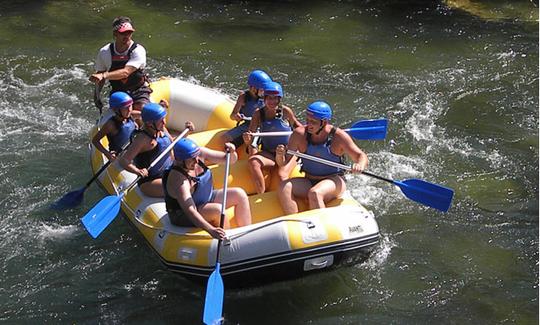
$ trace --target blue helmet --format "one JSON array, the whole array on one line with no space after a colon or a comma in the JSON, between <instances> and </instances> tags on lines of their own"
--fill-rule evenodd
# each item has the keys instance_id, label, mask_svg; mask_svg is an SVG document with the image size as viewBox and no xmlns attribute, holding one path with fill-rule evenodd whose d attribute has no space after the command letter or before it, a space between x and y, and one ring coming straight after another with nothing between
<instances>
[{"instance_id":1,"label":"blue helmet","mask_svg":"<svg viewBox=\"0 0 540 325\"><path fill-rule=\"evenodd\" d=\"M316 101L307 106L307 113L313 116L318 119L325 120L330 120L332 116L332 109L329 104L323 101Z\"/></svg>"},{"instance_id":2,"label":"blue helmet","mask_svg":"<svg viewBox=\"0 0 540 325\"><path fill-rule=\"evenodd\" d=\"M263 89L265 84L272 81L271 77L264 71L262 70L254 70L249 74L248 79L248 85L254 87L258 89Z\"/></svg>"},{"instance_id":3,"label":"blue helmet","mask_svg":"<svg viewBox=\"0 0 540 325\"><path fill-rule=\"evenodd\" d=\"M119 91L114 93L110 96L109 103L109 105L111 109L124 108L129 106L133 104L133 100L128 94L124 92Z\"/></svg>"},{"instance_id":4,"label":"blue helmet","mask_svg":"<svg viewBox=\"0 0 540 325\"><path fill-rule=\"evenodd\" d=\"M279 83L275 82L272 81L265 84L264 89L264 96L271 95L278 96L282 98L283 96L283 92L282 87Z\"/></svg>"},{"instance_id":5,"label":"blue helmet","mask_svg":"<svg viewBox=\"0 0 540 325\"><path fill-rule=\"evenodd\" d=\"M167 113L165 109L160 105L156 103L148 103L143 106L142 114L141 112L142 120L145 122L154 122L159 120L165 117Z\"/></svg>"},{"instance_id":6,"label":"blue helmet","mask_svg":"<svg viewBox=\"0 0 540 325\"><path fill-rule=\"evenodd\" d=\"M182 138L175 144L173 149L174 155L176 160L184 160L197 157L200 153L200 148L192 139Z\"/></svg>"}]
</instances>

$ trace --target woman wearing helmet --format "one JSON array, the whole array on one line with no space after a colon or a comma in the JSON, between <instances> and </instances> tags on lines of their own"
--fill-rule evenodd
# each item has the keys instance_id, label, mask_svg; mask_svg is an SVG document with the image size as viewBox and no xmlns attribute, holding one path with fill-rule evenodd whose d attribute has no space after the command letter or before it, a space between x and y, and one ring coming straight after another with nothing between
<instances>
[{"instance_id":1,"label":"woman wearing helmet","mask_svg":"<svg viewBox=\"0 0 540 325\"><path fill-rule=\"evenodd\" d=\"M156 164L152 168L146 169L172 142L172 138L166 128L165 123L166 109L162 106L155 103L148 103L144 105L141 115L143 121L143 125L142 129L137 131L132 142L120 160L120 164L124 169L141 177L138 183L139 187L144 194L153 197L163 197L162 181L161 178L164 170L171 166L172 162L172 158L170 154L165 156ZM185 125L193 131L193 125L189 122Z\"/></svg>"},{"instance_id":2,"label":"woman wearing helmet","mask_svg":"<svg viewBox=\"0 0 540 325\"><path fill-rule=\"evenodd\" d=\"M225 163L226 155L223 151L218 151L199 146L191 139L183 138L175 144L173 151L175 158L171 168L165 171L163 177L163 188L166 206L171 223L178 226L187 227L198 227L204 229L215 239L224 239L225 233L223 229L219 227L220 222L221 204L223 200L224 191L213 189L212 173L205 164L204 160L209 160L215 163ZM233 206L236 223L239 227L251 224L251 214L247 193L239 187L227 188L227 208ZM237 162L238 157L234 145L226 142L225 147L231 154L231 163ZM226 230L230 226L226 217L223 225Z\"/></svg>"},{"instance_id":3,"label":"woman wearing helmet","mask_svg":"<svg viewBox=\"0 0 540 325\"><path fill-rule=\"evenodd\" d=\"M244 133L244 141L248 146L248 153L250 157L248 161L249 170L255 182L258 194L265 192L265 186L263 169L275 168L275 149L280 144L286 144L290 136L270 137L262 137L261 142L261 150L255 147L251 146L253 139L252 133L260 129L261 132L288 131L301 125L296 118L291 108L280 104L283 94L282 88L280 84L276 82L270 82L265 85L264 92L264 101L265 105L261 108L256 110L251 120L248 132ZM279 176L282 180L288 177L287 169L278 171Z\"/></svg>"},{"instance_id":4,"label":"woman wearing helmet","mask_svg":"<svg viewBox=\"0 0 540 325\"><path fill-rule=\"evenodd\" d=\"M331 161L341 163L345 153L353 162L352 173L360 173L368 167L368 157L354 142L346 132L328 123L332 116L332 109L325 101L315 101L308 106L306 112L307 125L295 129L288 143L288 150L297 151ZM282 181L278 195L285 214L298 213L298 205L294 198L309 200L309 209L324 208L326 203L340 196L345 191L346 186L341 169L308 160L303 160L302 166L305 176ZM281 145L276 150L276 161L279 166L284 166L294 161L289 155L285 155L285 146Z\"/></svg>"},{"instance_id":5,"label":"woman wearing helmet","mask_svg":"<svg viewBox=\"0 0 540 325\"><path fill-rule=\"evenodd\" d=\"M132 133L137 127L131 116L133 100L126 92L115 92L110 96L109 105L114 114L98 131L93 138L92 142L96 149L103 153L107 158L109 160L115 160L117 156L130 141ZM109 144L108 150L103 147L100 140L106 136Z\"/></svg>"},{"instance_id":6,"label":"woman wearing helmet","mask_svg":"<svg viewBox=\"0 0 540 325\"><path fill-rule=\"evenodd\" d=\"M248 77L248 84L249 88L241 93L237 99L236 103L230 116L231 119L237 121L237 126L229 130L223 134L222 139L223 143L231 142L238 148L243 142L242 135L249 130L249 121L256 109L264 106L263 95L265 84L272 81L271 77L263 70L253 70Z\"/></svg>"}]
</instances>

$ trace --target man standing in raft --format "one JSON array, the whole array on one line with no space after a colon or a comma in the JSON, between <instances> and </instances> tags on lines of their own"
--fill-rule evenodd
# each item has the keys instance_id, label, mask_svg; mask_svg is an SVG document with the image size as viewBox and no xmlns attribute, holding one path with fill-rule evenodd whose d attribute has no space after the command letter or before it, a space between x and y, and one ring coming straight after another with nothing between
<instances>
[{"instance_id":1,"label":"man standing in raft","mask_svg":"<svg viewBox=\"0 0 540 325\"><path fill-rule=\"evenodd\" d=\"M95 66L96 72L91 75L89 80L98 84L101 88L107 79L112 87L111 94L118 91L122 91L128 93L133 100L134 117L135 121L140 119L140 113L144 104L150 102L149 96L152 91L148 85L148 79L144 69L146 65L146 50L142 45L137 43L132 40L132 35L135 30L129 17L118 17L114 19L112 26L113 30L114 42L107 44L100 49L96 59Z\"/></svg>"},{"instance_id":2,"label":"man standing in raft","mask_svg":"<svg viewBox=\"0 0 540 325\"><path fill-rule=\"evenodd\" d=\"M183 138L175 144L173 151L175 158L173 165L163 174L163 189L165 193L165 202L171 224L184 227L198 227L208 232L215 239L225 239L224 229L219 227L222 203L224 194L224 190L214 190L213 186L212 173L205 164L204 160L208 160L214 163L225 163L227 153L197 146L191 139ZM239 227L251 224L251 214L247 193L241 188L234 187L227 189L227 196L226 209L234 205L234 214L236 223ZM230 143L225 143L226 148L231 154L231 163L237 162L238 157L234 145ZM223 224L225 229L231 227L226 217Z\"/></svg>"},{"instance_id":3,"label":"man standing in raft","mask_svg":"<svg viewBox=\"0 0 540 325\"><path fill-rule=\"evenodd\" d=\"M290 138L287 149L300 152L338 163L342 163L343 154L347 154L353 162L352 173L360 173L366 169L368 164L368 157L354 142L346 132L328 123L332 116L332 109L325 101L316 101L307 106L307 125L296 128ZM310 160L304 159L301 167L306 177L298 177L282 181L278 195L285 214L291 214L299 212L295 198L308 200L310 209L324 208L326 203L339 197L347 187L343 178L343 170ZM286 147L281 145L276 148L276 163L280 166L284 166L294 161L290 155L286 155Z\"/></svg>"}]
</instances>

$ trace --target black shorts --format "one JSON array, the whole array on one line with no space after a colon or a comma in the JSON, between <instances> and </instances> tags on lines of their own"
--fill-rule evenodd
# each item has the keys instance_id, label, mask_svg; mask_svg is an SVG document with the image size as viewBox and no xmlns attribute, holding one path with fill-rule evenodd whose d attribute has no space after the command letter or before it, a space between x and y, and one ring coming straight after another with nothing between
<instances>
[{"instance_id":1,"label":"black shorts","mask_svg":"<svg viewBox=\"0 0 540 325\"><path fill-rule=\"evenodd\" d=\"M139 186L144 183L153 181L153 180L157 179L162 178L162 175L153 175L155 176L150 176L141 178L137 181L137 185Z\"/></svg>"},{"instance_id":2,"label":"black shorts","mask_svg":"<svg viewBox=\"0 0 540 325\"><path fill-rule=\"evenodd\" d=\"M139 88L135 90L131 91L127 91L127 92L132 98L134 103L141 102L146 103L150 102L150 94L152 93L152 89L147 86L148 85L144 85Z\"/></svg>"},{"instance_id":3,"label":"black shorts","mask_svg":"<svg viewBox=\"0 0 540 325\"><path fill-rule=\"evenodd\" d=\"M191 221L187 215L185 215L182 209L177 209L179 210L168 211L168 214L171 224L182 227L194 227L194 225Z\"/></svg>"},{"instance_id":4,"label":"black shorts","mask_svg":"<svg viewBox=\"0 0 540 325\"><path fill-rule=\"evenodd\" d=\"M317 179L313 179L306 177L306 179L310 182L312 187L314 186L323 180L327 179L336 175L340 176L341 177L345 180L343 181L346 181L346 179L342 177L344 176L344 173L336 173L338 174L334 174L326 176L323 178Z\"/></svg>"},{"instance_id":5,"label":"black shorts","mask_svg":"<svg viewBox=\"0 0 540 325\"><path fill-rule=\"evenodd\" d=\"M189 218L184 212L182 209L176 209L171 211L167 210L168 214L171 224L178 226L185 227L195 227L195 226ZM211 197L209 201L209 202L213 202L214 201L217 194L217 190L213 190ZM197 206L197 210L203 205L202 203L200 206Z\"/></svg>"}]
</instances>

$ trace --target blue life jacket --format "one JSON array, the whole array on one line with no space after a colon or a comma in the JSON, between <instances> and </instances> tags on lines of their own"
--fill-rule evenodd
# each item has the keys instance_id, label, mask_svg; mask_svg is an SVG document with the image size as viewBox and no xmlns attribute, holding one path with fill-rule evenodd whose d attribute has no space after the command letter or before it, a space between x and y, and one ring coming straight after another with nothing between
<instances>
[{"instance_id":1,"label":"blue life jacket","mask_svg":"<svg viewBox=\"0 0 540 325\"><path fill-rule=\"evenodd\" d=\"M167 191L167 183L170 172L173 169L183 174L191 181L195 181L195 189L191 195L194 202L197 208L211 201L214 193L212 173L204 163L200 161L196 162L204 169L203 173L195 177L188 175L185 170L178 166L173 166L165 171L162 180L163 187L165 195L165 200L167 211L171 212L173 211L180 210L181 208L177 200L170 196Z\"/></svg>"},{"instance_id":2,"label":"blue life jacket","mask_svg":"<svg viewBox=\"0 0 540 325\"><path fill-rule=\"evenodd\" d=\"M306 154L338 163L343 163L342 156L338 156L331 152L331 145L333 137L336 131L336 127L333 127L326 141L320 144L313 144L311 140L311 134L306 132L307 147ZM327 165L307 159L302 159L302 171L310 175L317 176L328 176L338 174L343 174L343 170L339 168Z\"/></svg>"},{"instance_id":3,"label":"blue life jacket","mask_svg":"<svg viewBox=\"0 0 540 325\"><path fill-rule=\"evenodd\" d=\"M260 98L257 96L252 96L248 89L244 91L245 99L245 103L240 110L240 113L247 117L252 117L256 109L264 106L264 102L262 98Z\"/></svg>"},{"instance_id":4,"label":"blue life jacket","mask_svg":"<svg viewBox=\"0 0 540 325\"><path fill-rule=\"evenodd\" d=\"M109 150L117 153L121 151L125 144L127 144L131 139L133 132L136 128L135 122L130 118L123 121L117 121L116 116L111 118L117 130L117 133L113 135L109 134L107 136L109 143Z\"/></svg>"},{"instance_id":5,"label":"blue life jacket","mask_svg":"<svg viewBox=\"0 0 540 325\"><path fill-rule=\"evenodd\" d=\"M150 135L146 131L142 130L143 133L151 138L156 140L157 144L152 150L140 153L136 156L134 160L134 164L139 168L148 168L153 161L172 143L168 135L164 133L161 137L155 137ZM172 164L172 159L170 154L167 154L156 164L148 170L148 177L162 176L164 170L169 168Z\"/></svg>"},{"instance_id":6,"label":"blue life jacket","mask_svg":"<svg viewBox=\"0 0 540 325\"><path fill-rule=\"evenodd\" d=\"M266 105L260 109L260 116L261 120L260 129L261 132L270 132L291 131L291 128L287 120L284 119L283 113L281 107L277 108L275 117L266 121L266 113L265 115ZM274 153L276 148L280 143L285 145L289 142L290 135L284 135L286 136L266 137L261 137L262 150L272 153Z\"/></svg>"},{"instance_id":7,"label":"blue life jacket","mask_svg":"<svg viewBox=\"0 0 540 325\"><path fill-rule=\"evenodd\" d=\"M211 172L205 164L198 160L198 164L205 170L202 174L196 177L191 177L192 180L196 182L195 189L192 194L192 198L196 206L198 207L207 203L211 201L213 194L213 178Z\"/></svg>"},{"instance_id":8,"label":"blue life jacket","mask_svg":"<svg viewBox=\"0 0 540 325\"><path fill-rule=\"evenodd\" d=\"M142 69L138 69L135 71L126 78L121 80L108 80L112 88L111 94L117 91L133 91L143 86L147 78L146 75ZM107 71L111 71L118 70L124 68L126 64L129 60L133 51L137 46L138 44L134 42L128 50L127 55L121 55L115 52L114 46L114 42L110 44L111 61L112 60L110 69Z\"/></svg>"}]
</instances>

